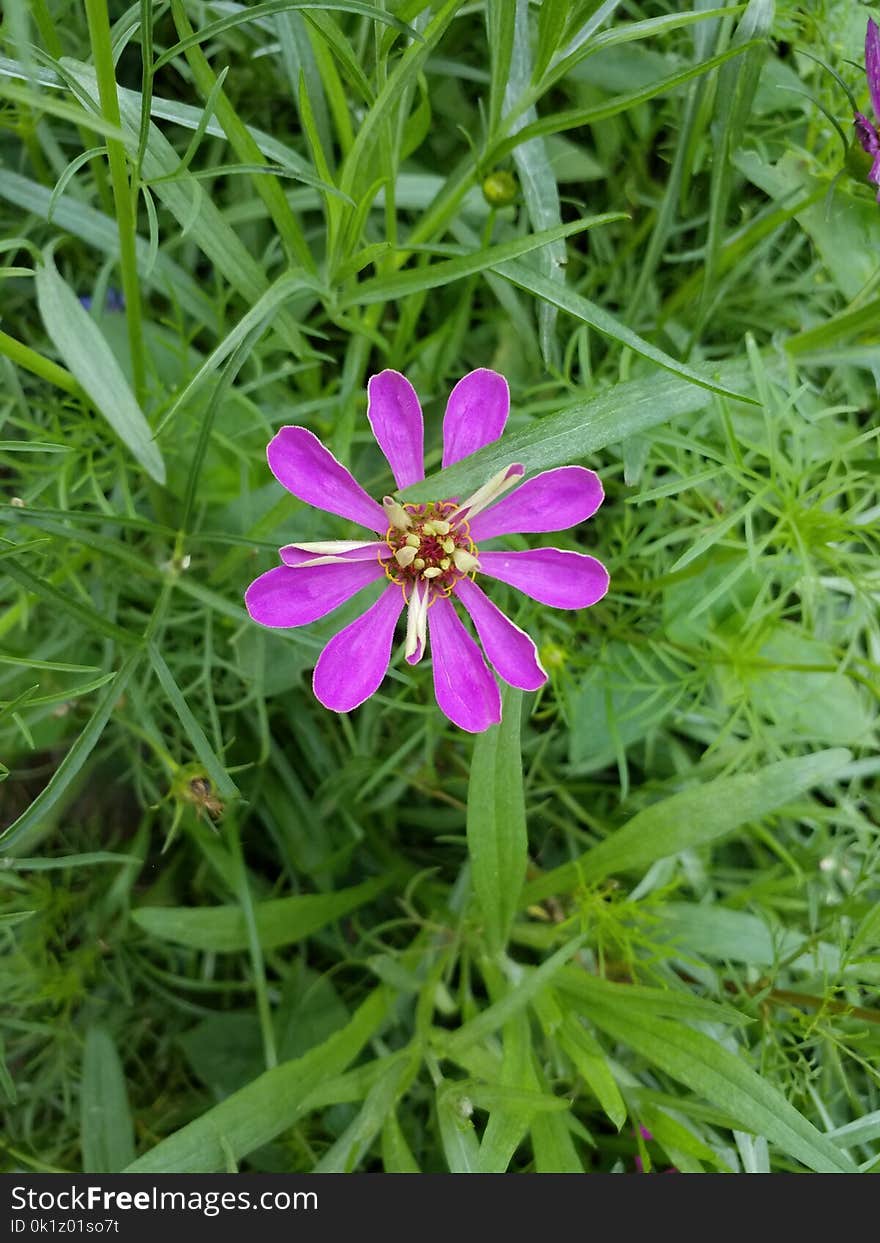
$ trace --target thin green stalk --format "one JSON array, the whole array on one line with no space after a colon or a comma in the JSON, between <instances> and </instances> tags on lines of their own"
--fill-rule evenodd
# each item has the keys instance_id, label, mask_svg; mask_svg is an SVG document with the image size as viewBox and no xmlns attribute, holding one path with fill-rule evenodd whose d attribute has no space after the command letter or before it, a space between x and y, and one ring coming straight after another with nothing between
<instances>
[{"instance_id":1,"label":"thin green stalk","mask_svg":"<svg viewBox=\"0 0 880 1243\"><path fill-rule=\"evenodd\" d=\"M4 355L17 365L27 370L68 393L76 395L81 391L77 382L70 373L58 365L4 332L0 331L0 354Z\"/></svg>"},{"instance_id":2,"label":"thin green stalk","mask_svg":"<svg viewBox=\"0 0 880 1243\"><path fill-rule=\"evenodd\" d=\"M146 387L146 371L141 308L141 296L136 253L136 222L132 189L129 179L124 145L119 140L108 136L106 141L119 235L121 279L126 306L126 319L135 392L139 403L143 403ZM121 123L107 5L98 0L86 0L87 19L102 111L111 124L119 128Z\"/></svg>"}]
</instances>

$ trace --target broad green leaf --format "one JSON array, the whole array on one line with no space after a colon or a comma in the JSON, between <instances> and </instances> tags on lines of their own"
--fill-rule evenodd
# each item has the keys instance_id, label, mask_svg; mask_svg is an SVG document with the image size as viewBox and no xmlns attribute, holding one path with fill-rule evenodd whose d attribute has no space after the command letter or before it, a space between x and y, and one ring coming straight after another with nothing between
<instances>
[{"instance_id":1,"label":"broad green leaf","mask_svg":"<svg viewBox=\"0 0 880 1243\"><path fill-rule=\"evenodd\" d=\"M161 453L152 436L151 429L130 388L121 368L100 329L59 274L50 251L44 252L44 262L37 270L36 281L37 300L43 322L50 339L65 365L74 376L97 410L106 420L123 443L149 475L160 484L165 482L165 468Z\"/></svg>"},{"instance_id":2,"label":"broad green leaf","mask_svg":"<svg viewBox=\"0 0 880 1243\"><path fill-rule=\"evenodd\" d=\"M586 400L564 406L559 412L535 420L523 430L512 433L461 462L433 474L424 482L405 489L406 499L429 500L441 495L466 495L513 461L522 463L529 474L576 461L656 425L704 409L712 399L705 390L678 377L661 375L613 386ZM723 370L723 388L732 383L749 382L744 366L737 365Z\"/></svg>"},{"instance_id":3,"label":"broad green leaf","mask_svg":"<svg viewBox=\"0 0 880 1243\"><path fill-rule=\"evenodd\" d=\"M467 837L472 869L472 881L480 918L485 922L489 946L497 952L505 946L526 873L528 849L520 740L522 692L505 686L502 692L502 721L479 736L475 741L468 788Z\"/></svg>"},{"instance_id":4,"label":"broad green leaf","mask_svg":"<svg viewBox=\"0 0 880 1243\"><path fill-rule=\"evenodd\" d=\"M132 1161L135 1153L133 1124L122 1065L115 1044L106 1030L93 1025L86 1033L80 1093L80 1130L84 1173L117 1173Z\"/></svg>"},{"instance_id":5,"label":"broad green leaf","mask_svg":"<svg viewBox=\"0 0 880 1243\"><path fill-rule=\"evenodd\" d=\"M789 1156L818 1173L854 1173L855 1167L843 1151L825 1137L768 1082L755 1073L742 1056L732 1052L705 1034L681 1024L641 1013L634 1017L628 1008L626 985L619 985L620 994L614 1005L589 1003L585 1007L591 1021L614 1039L631 1048L647 1061L739 1120L741 1128L765 1137Z\"/></svg>"},{"instance_id":6,"label":"broad green leaf","mask_svg":"<svg viewBox=\"0 0 880 1243\"><path fill-rule=\"evenodd\" d=\"M757 773L720 778L689 788L641 811L626 824L576 860L560 866L525 887L523 904L535 903L555 893L595 882L610 874L643 869L658 859L711 842L788 804L814 786L833 780L850 758L850 752L837 748L771 764Z\"/></svg>"},{"instance_id":7,"label":"broad green leaf","mask_svg":"<svg viewBox=\"0 0 880 1243\"><path fill-rule=\"evenodd\" d=\"M208 1173L226 1170L230 1154L237 1160L265 1144L297 1121L310 1094L314 1097L321 1084L341 1074L356 1058L385 1021L396 999L390 991L380 987L370 994L343 1029L301 1057L268 1071L158 1144L126 1168L127 1173Z\"/></svg>"},{"instance_id":8,"label":"broad green leaf","mask_svg":"<svg viewBox=\"0 0 880 1243\"><path fill-rule=\"evenodd\" d=\"M351 888L325 894L297 896L268 900L255 905L256 925L260 943L264 950L295 943L370 901L395 880L394 874L371 879ZM234 952L247 949L248 941L245 917L239 906L202 907L142 907L132 912L132 918L145 932L160 939L190 948L214 952Z\"/></svg>"}]
</instances>

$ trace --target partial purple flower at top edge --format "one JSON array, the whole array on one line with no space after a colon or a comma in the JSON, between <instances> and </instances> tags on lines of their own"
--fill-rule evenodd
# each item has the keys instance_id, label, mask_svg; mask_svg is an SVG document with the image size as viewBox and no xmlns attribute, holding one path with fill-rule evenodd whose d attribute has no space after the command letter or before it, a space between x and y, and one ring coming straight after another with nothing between
<instances>
[{"instance_id":1,"label":"partial purple flower at top edge","mask_svg":"<svg viewBox=\"0 0 880 1243\"><path fill-rule=\"evenodd\" d=\"M873 19L868 19L865 41L865 57L867 82L875 119L880 123L880 30ZM880 187L880 133L864 114L856 112L854 119L854 124L857 137L864 151L871 156L873 161L868 176L869 181ZM880 188L876 198L880 203Z\"/></svg>"},{"instance_id":2,"label":"partial purple flower at top edge","mask_svg":"<svg viewBox=\"0 0 880 1243\"><path fill-rule=\"evenodd\" d=\"M581 610L604 597L610 581L605 567L590 555L550 548L527 551L479 551L482 541L517 533L538 533L565 530L593 516L603 499L602 485L594 472L574 465L547 471L523 482L524 466L512 462L461 502L455 497L415 503L386 496L380 503L370 497L309 429L286 425L274 437L267 448L268 465L278 480L300 501L358 523L376 534L373 539L291 544L279 550L283 564L261 575L248 588L244 599L250 616L263 626L285 628L306 625L332 611L369 584L384 579L388 585L370 609L331 639L317 661L312 684L317 698L329 710L348 713L377 691L389 667L396 624L406 608L405 658L413 666L431 649L435 692L439 707L454 724L469 732L481 732L501 719L500 690L481 652L459 617L456 603L468 612L487 659L506 683L525 690L537 690L547 679L532 639L503 614L476 583L478 575L501 581L550 607ZM369 380L367 418L401 492L423 480L423 416L416 392L403 374L387 369ZM509 413L509 390L503 375L480 368L461 378L449 396L443 423L443 468L500 439Z\"/></svg>"}]
</instances>

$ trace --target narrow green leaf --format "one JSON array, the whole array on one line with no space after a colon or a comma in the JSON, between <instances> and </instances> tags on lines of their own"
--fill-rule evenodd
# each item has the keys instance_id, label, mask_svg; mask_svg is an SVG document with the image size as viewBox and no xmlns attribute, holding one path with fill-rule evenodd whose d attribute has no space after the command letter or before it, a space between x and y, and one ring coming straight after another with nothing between
<instances>
[{"instance_id":1,"label":"narrow green leaf","mask_svg":"<svg viewBox=\"0 0 880 1243\"><path fill-rule=\"evenodd\" d=\"M607 1057L598 1042L574 1014L568 1013L565 1017L564 1027L558 1036L559 1047L568 1055L576 1069L618 1132L626 1119L627 1110L619 1089L609 1067Z\"/></svg>"},{"instance_id":2,"label":"narrow green leaf","mask_svg":"<svg viewBox=\"0 0 880 1243\"><path fill-rule=\"evenodd\" d=\"M532 293L571 315L620 345L698 386L748 404L757 404L754 399L724 386L672 357L642 338L602 308L566 287L548 279L517 260L495 265L495 270L515 285Z\"/></svg>"},{"instance_id":3,"label":"narrow green leaf","mask_svg":"<svg viewBox=\"0 0 880 1243\"><path fill-rule=\"evenodd\" d=\"M410 294L449 284L454 281L496 266L503 261L519 257L570 236L600 225L626 218L623 213L606 213L548 229L477 251L473 254L460 256L386 278L379 278L361 283L352 294L341 300L342 308L399 299Z\"/></svg>"},{"instance_id":4,"label":"narrow green leaf","mask_svg":"<svg viewBox=\"0 0 880 1243\"><path fill-rule=\"evenodd\" d=\"M124 693L141 657L139 649L130 655L120 669L115 679L107 685L88 723L54 772L45 786L30 805L0 836L0 850L8 850L27 832L44 824L49 811L56 805L81 769L99 740L108 721L120 698Z\"/></svg>"},{"instance_id":5,"label":"narrow green leaf","mask_svg":"<svg viewBox=\"0 0 880 1243\"><path fill-rule=\"evenodd\" d=\"M468 789L467 836L472 868L472 881L480 918L485 922L489 946L497 952L505 946L526 874L528 848L520 740L522 691L505 686L502 692L502 722L480 734L475 741Z\"/></svg>"},{"instance_id":6,"label":"narrow green leaf","mask_svg":"<svg viewBox=\"0 0 880 1243\"><path fill-rule=\"evenodd\" d=\"M622 827L578 859L557 868L526 886L522 903L535 903L555 893L595 882L612 873L644 869L656 860L715 840L741 826L759 820L798 798L813 786L832 781L851 756L847 750L839 748L774 763L756 773L719 779L685 790L643 810Z\"/></svg>"},{"instance_id":7,"label":"narrow green leaf","mask_svg":"<svg viewBox=\"0 0 880 1243\"><path fill-rule=\"evenodd\" d=\"M355 1059L385 1021L395 1001L394 993L384 988L377 988L361 1005L346 1026L300 1057L268 1071L161 1142L130 1165L125 1172L138 1173L192 1173L225 1171L230 1153L237 1161L270 1141L302 1116L302 1107L323 1083L341 1074Z\"/></svg>"},{"instance_id":8,"label":"narrow green leaf","mask_svg":"<svg viewBox=\"0 0 880 1243\"><path fill-rule=\"evenodd\" d=\"M255 915L260 944L264 950L295 943L370 901L394 881L396 877L392 874L371 879L353 887L332 893L272 899L256 904ZM148 934L189 948L215 952L235 952L247 949L248 943L244 914L238 906L225 906L196 908L182 907L142 907L132 912L132 918Z\"/></svg>"},{"instance_id":9,"label":"narrow green leaf","mask_svg":"<svg viewBox=\"0 0 880 1243\"><path fill-rule=\"evenodd\" d=\"M86 1033L83 1059L80 1104L80 1129L84 1173L117 1173L132 1161L135 1155L134 1131L122 1065L115 1045L110 1035L102 1027L92 1026Z\"/></svg>"},{"instance_id":10,"label":"narrow green leaf","mask_svg":"<svg viewBox=\"0 0 880 1243\"><path fill-rule=\"evenodd\" d=\"M44 263L37 269L36 286L38 306L48 335L63 361L94 405L147 473L160 484L165 482L165 467L159 448L153 440L151 429L132 392L120 366L98 326L57 271L49 248L44 254Z\"/></svg>"},{"instance_id":11,"label":"narrow green leaf","mask_svg":"<svg viewBox=\"0 0 880 1243\"><path fill-rule=\"evenodd\" d=\"M586 401L574 404L537 420L522 430L512 433L459 463L431 475L426 481L404 489L407 499L427 500L440 495L466 495L512 462L521 462L529 473L571 463L659 424L704 409L711 399L705 390L677 377L660 375L613 386ZM748 381L745 368L739 365L722 372L724 384Z\"/></svg>"},{"instance_id":12,"label":"narrow green leaf","mask_svg":"<svg viewBox=\"0 0 880 1243\"><path fill-rule=\"evenodd\" d=\"M626 986L620 986L620 997L615 1007L590 1003L587 1009L590 1020L613 1038L630 1047L646 1060L739 1120L742 1128L763 1136L780 1147L783 1152L818 1173L853 1173L856 1169L845 1153L824 1136L767 1081L762 1079L741 1056L732 1052L703 1033L674 1022L641 1014L634 1019L627 1007Z\"/></svg>"},{"instance_id":13,"label":"narrow green leaf","mask_svg":"<svg viewBox=\"0 0 880 1243\"><path fill-rule=\"evenodd\" d=\"M210 744L201 726L189 707L170 669L158 649L151 642L147 649L150 661L159 681L186 733L187 738L214 784L220 797L224 799L236 798L239 794L238 788L229 776L225 766Z\"/></svg>"}]
</instances>

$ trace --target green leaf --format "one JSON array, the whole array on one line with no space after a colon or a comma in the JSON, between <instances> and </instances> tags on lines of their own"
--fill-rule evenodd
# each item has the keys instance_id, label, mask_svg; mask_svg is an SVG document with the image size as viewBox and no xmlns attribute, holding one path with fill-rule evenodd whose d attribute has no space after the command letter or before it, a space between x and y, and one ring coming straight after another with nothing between
<instances>
[{"instance_id":1,"label":"green leaf","mask_svg":"<svg viewBox=\"0 0 880 1243\"><path fill-rule=\"evenodd\" d=\"M608 1064L607 1057L598 1042L573 1013L567 1013L562 1031L558 1035L559 1046L570 1058L575 1068L615 1127L619 1131L627 1116L627 1109Z\"/></svg>"},{"instance_id":2,"label":"green leaf","mask_svg":"<svg viewBox=\"0 0 880 1243\"><path fill-rule=\"evenodd\" d=\"M155 481L161 484L165 482L165 467L159 448L153 440L151 429L130 388L121 368L100 329L55 268L50 248L44 252L44 261L36 273L37 302L47 332L62 360L101 414L140 464Z\"/></svg>"},{"instance_id":3,"label":"green leaf","mask_svg":"<svg viewBox=\"0 0 880 1243\"><path fill-rule=\"evenodd\" d=\"M614 1005L587 1003L585 1007L591 1021L613 1038L628 1046L649 1062L739 1120L742 1129L764 1136L787 1154L817 1173L855 1173L855 1167L846 1155L824 1136L773 1087L752 1070L745 1059L703 1033L674 1022L640 1013L635 1018L628 1009L627 986L618 986L621 995Z\"/></svg>"},{"instance_id":4,"label":"green leaf","mask_svg":"<svg viewBox=\"0 0 880 1243\"><path fill-rule=\"evenodd\" d=\"M83 1059L80 1105L81 1109L80 1130L84 1173L116 1173L131 1162L135 1155L133 1126L122 1065L112 1037L102 1028L94 1026L87 1030Z\"/></svg>"},{"instance_id":5,"label":"green leaf","mask_svg":"<svg viewBox=\"0 0 880 1243\"><path fill-rule=\"evenodd\" d=\"M263 950L295 943L370 901L395 880L392 874L366 881L356 886L332 893L272 899L255 904L256 927ZM235 952L247 949L248 941L245 917L240 907L231 905L203 908L175 907L142 907L132 912L132 918L145 932L160 939L190 948L214 952Z\"/></svg>"},{"instance_id":6,"label":"green leaf","mask_svg":"<svg viewBox=\"0 0 880 1243\"><path fill-rule=\"evenodd\" d=\"M557 412L535 420L523 430L510 434L458 463L432 475L424 482L404 489L407 499L428 500L440 495L466 495L500 470L514 462L522 463L528 474L571 463L659 424L704 409L711 399L705 390L677 377L663 375L616 385L586 400L565 407ZM723 370L724 384L747 381L745 368L739 365Z\"/></svg>"},{"instance_id":7,"label":"green leaf","mask_svg":"<svg viewBox=\"0 0 880 1243\"><path fill-rule=\"evenodd\" d=\"M522 691L505 686L502 692L502 722L486 731L475 740L468 788L467 837L472 867L472 882L480 916L485 923L489 945L496 952L505 946L526 873L528 849L520 740Z\"/></svg>"},{"instance_id":8,"label":"green leaf","mask_svg":"<svg viewBox=\"0 0 880 1243\"><path fill-rule=\"evenodd\" d=\"M239 796L238 788L229 776L225 766L210 744L202 728L189 707L168 665L154 644L150 643L147 648L149 658L158 679L182 725L187 738L214 784L221 799L231 799Z\"/></svg>"},{"instance_id":9,"label":"green leaf","mask_svg":"<svg viewBox=\"0 0 880 1243\"><path fill-rule=\"evenodd\" d=\"M643 810L622 827L578 859L558 867L526 886L522 899L525 906L559 892L569 891L581 884L592 884L612 873L641 870L658 859L716 840L744 824L756 821L791 802L815 785L831 781L849 760L850 752L836 747L807 756L775 762L756 773L716 779L685 790Z\"/></svg>"},{"instance_id":10,"label":"green leaf","mask_svg":"<svg viewBox=\"0 0 880 1243\"><path fill-rule=\"evenodd\" d=\"M54 772L45 786L30 805L0 836L0 850L9 850L26 832L45 824L45 817L61 798L83 766L99 740L108 721L121 696L123 695L141 657L141 651L135 651L127 659L113 680L106 687L89 721Z\"/></svg>"},{"instance_id":11,"label":"green leaf","mask_svg":"<svg viewBox=\"0 0 880 1243\"><path fill-rule=\"evenodd\" d=\"M626 348L700 387L749 404L756 404L754 399L720 384L667 354L638 335L605 310L576 292L547 278L518 260L495 265L495 270L512 283L566 312L621 346Z\"/></svg>"},{"instance_id":12,"label":"green leaf","mask_svg":"<svg viewBox=\"0 0 880 1243\"><path fill-rule=\"evenodd\" d=\"M368 1093L361 1109L340 1137L323 1156L315 1167L314 1173L350 1173L357 1167L382 1129L385 1120L412 1079L418 1063L411 1054L400 1056L393 1060Z\"/></svg>"},{"instance_id":13,"label":"green leaf","mask_svg":"<svg viewBox=\"0 0 880 1243\"><path fill-rule=\"evenodd\" d=\"M192 1173L225 1171L230 1155L237 1160L265 1144L297 1121L321 1084L341 1074L355 1059L385 1021L395 1001L393 992L379 987L364 1001L344 1028L301 1057L269 1070L231 1096L161 1142L128 1166L125 1173Z\"/></svg>"}]
</instances>

